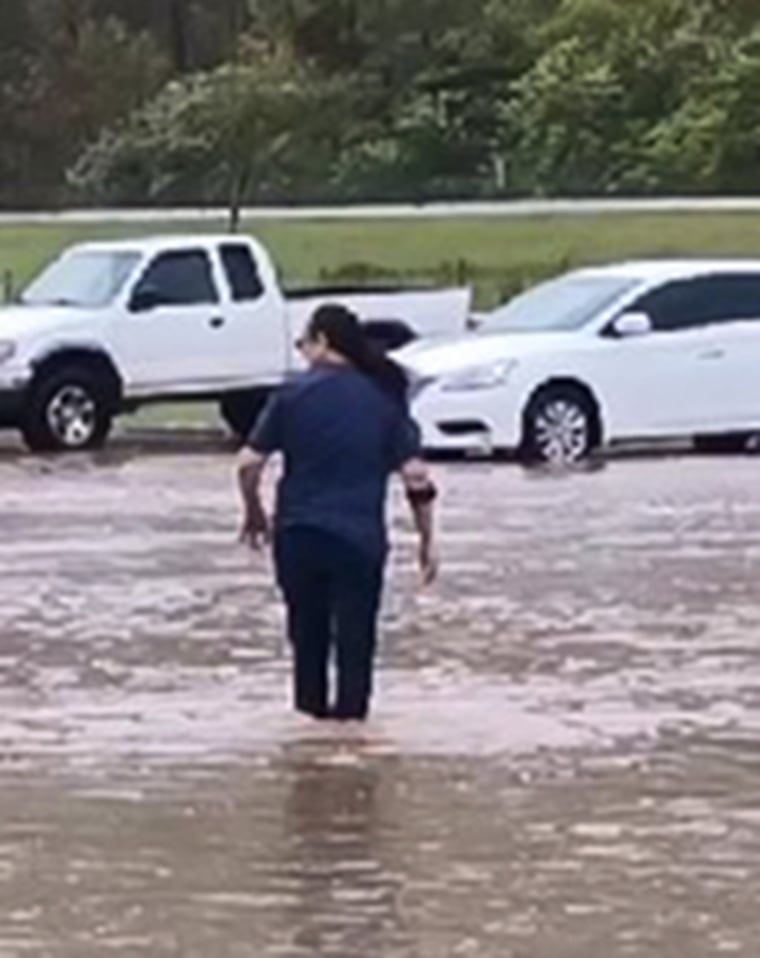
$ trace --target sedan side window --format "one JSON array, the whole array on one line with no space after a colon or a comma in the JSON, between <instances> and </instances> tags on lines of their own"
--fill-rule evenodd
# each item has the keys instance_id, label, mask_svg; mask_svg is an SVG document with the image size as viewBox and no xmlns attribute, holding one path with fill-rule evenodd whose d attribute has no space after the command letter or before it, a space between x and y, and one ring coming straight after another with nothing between
<instances>
[{"instance_id":1,"label":"sedan side window","mask_svg":"<svg viewBox=\"0 0 760 958\"><path fill-rule=\"evenodd\" d=\"M669 332L740 320L760 320L760 275L748 274L717 275L673 282L645 295L630 310L647 313L651 320L655 331Z\"/></svg>"},{"instance_id":2,"label":"sedan side window","mask_svg":"<svg viewBox=\"0 0 760 958\"><path fill-rule=\"evenodd\" d=\"M156 306L183 306L213 304L219 301L218 293L214 280L208 255L202 250L193 251L171 252L161 254L152 262L143 275L133 293L133 301L147 299Z\"/></svg>"}]
</instances>

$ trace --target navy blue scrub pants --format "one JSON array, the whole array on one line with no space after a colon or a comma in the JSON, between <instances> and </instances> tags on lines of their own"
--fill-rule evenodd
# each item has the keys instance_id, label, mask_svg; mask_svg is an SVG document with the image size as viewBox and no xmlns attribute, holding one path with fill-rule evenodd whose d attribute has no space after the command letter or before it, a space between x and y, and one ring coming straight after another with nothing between
<instances>
[{"instance_id":1,"label":"navy blue scrub pants","mask_svg":"<svg viewBox=\"0 0 760 958\"><path fill-rule=\"evenodd\" d=\"M383 584L384 559L371 556L349 543L326 532L305 527L279 530L275 543L275 558L278 580L288 609L288 630L295 657L294 696L296 709L317 718L334 718L340 720L363 720L368 716L373 684L373 668L377 637L377 624ZM337 688L334 700L330 698L329 663L333 649L337 668Z\"/></svg>"}]
</instances>

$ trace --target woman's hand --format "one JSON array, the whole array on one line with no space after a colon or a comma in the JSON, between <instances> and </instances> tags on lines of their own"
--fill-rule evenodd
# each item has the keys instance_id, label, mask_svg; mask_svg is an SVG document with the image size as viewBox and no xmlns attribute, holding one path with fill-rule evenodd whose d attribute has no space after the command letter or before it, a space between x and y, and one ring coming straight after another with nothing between
<instances>
[{"instance_id":1,"label":"woman's hand","mask_svg":"<svg viewBox=\"0 0 760 958\"><path fill-rule=\"evenodd\" d=\"M246 514L241 525L239 536L240 543L257 552L269 547L272 542L272 529L270 519L262 512L258 515Z\"/></svg>"},{"instance_id":2,"label":"woman's hand","mask_svg":"<svg viewBox=\"0 0 760 958\"><path fill-rule=\"evenodd\" d=\"M240 529L240 542L255 552L260 552L272 544L272 528L268 519L265 516L263 519L255 522L248 518L245 518Z\"/></svg>"}]
</instances>

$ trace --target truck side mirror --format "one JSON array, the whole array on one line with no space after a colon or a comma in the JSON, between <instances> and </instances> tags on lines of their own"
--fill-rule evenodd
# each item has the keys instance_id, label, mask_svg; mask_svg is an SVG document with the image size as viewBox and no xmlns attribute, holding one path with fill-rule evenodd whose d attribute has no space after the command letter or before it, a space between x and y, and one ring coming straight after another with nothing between
<instances>
[{"instance_id":1,"label":"truck side mirror","mask_svg":"<svg viewBox=\"0 0 760 958\"><path fill-rule=\"evenodd\" d=\"M129 307L130 311L137 313L148 312L162 305L162 299L158 290L155 286L149 285L145 285L138 288L134 291L130 300Z\"/></svg>"}]
</instances>

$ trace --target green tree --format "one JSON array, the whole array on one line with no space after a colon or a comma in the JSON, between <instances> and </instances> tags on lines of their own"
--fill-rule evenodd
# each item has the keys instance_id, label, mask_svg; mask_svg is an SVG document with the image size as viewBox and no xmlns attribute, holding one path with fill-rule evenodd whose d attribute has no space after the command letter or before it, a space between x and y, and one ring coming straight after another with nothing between
<instances>
[{"instance_id":1,"label":"green tree","mask_svg":"<svg viewBox=\"0 0 760 958\"><path fill-rule=\"evenodd\" d=\"M0 54L0 116L3 121L3 136L0 145L0 196L9 202L38 205L58 202L64 181L63 172L81 148L81 143L119 115L132 110L161 86L166 76L165 63L147 34L130 32L114 17L100 21L94 17L92 0L31 0L20 23L24 33Z\"/></svg>"},{"instance_id":2,"label":"green tree","mask_svg":"<svg viewBox=\"0 0 760 958\"><path fill-rule=\"evenodd\" d=\"M113 15L135 32L148 31L171 62L175 73L180 74L210 68L234 57L241 36L249 25L249 0L216 0L212 3L207 0L95 0L95 8L99 20Z\"/></svg>"},{"instance_id":3,"label":"green tree","mask_svg":"<svg viewBox=\"0 0 760 958\"><path fill-rule=\"evenodd\" d=\"M709 5L675 0L638 0L634 5L617 0L568 0L544 34L549 45L534 65L512 86L512 97L504 113L505 144L513 186L518 192L582 195L647 189L651 183L646 150L654 129L682 109L698 78L710 76L726 57L727 39L706 29Z\"/></svg>"},{"instance_id":4,"label":"green tree","mask_svg":"<svg viewBox=\"0 0 760 958\"><path fill-rule=\"evenodd\" d=\"M103 132L70 172L70 182L87 198L100 202L226 202L230 210L230 227L237 229L241 206L245 201L285 198L310 176L328 135L334 137L341 124L349 97L298 60L285 48L249 47L239 61L171 83L147 106L135 112L127 121Z\"/></svg>"},{"instance_id":5,"label":"green tree","mask_svg":"<svg viewBox=\"0 0 760 958\"><path fill-rule=\"evenodd\" d=\"M245 199L419 199L472 196L726 190L756 190L756 32L760 24L756 0L407 0L89 0L0 0L3 31L0 36L0 203L56 203L66 198L64 171L91 144L72 176L88 197L124 202L229 202L233 209ZM277 118L267 111L277 102Z\"/></svg>"},{"instance_id":6,"label":"green tree","mask_svg":"<svg viewBox=\"0 0 760 958\"><path fill-rule=\"evenodd\" d=\"M747 37L736 40L725 47L723 56L715 71L695 78L687 95L679 107L652 127L642 145L633 175L638 175L643 189L656 192L687 189L692 192L725 193L756 193L760 187L760 104L756 96L760 81L760 30L756 30Z\"/></svg>"},{"instance_id":7,"label":"green tree","mask_svg":"<svg viewBox=\"0 0 760 958\"><path fill-rule=\"evenodd\" d=\"M498 193L504 186L499 150L501 121L499 103L509 83L531 64L536 37L534 22L537 14L545 16L558 5L558 0L421 0L415 4L393 0L253 0L253 28L290 36L299 54L313 59L327 74L350 77L349 83L359 82L364 92L350 147L338 157L329 183L330 195L348 198L427 198Z\"/></svg>"}]
</instances>

